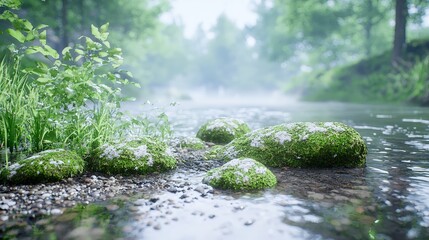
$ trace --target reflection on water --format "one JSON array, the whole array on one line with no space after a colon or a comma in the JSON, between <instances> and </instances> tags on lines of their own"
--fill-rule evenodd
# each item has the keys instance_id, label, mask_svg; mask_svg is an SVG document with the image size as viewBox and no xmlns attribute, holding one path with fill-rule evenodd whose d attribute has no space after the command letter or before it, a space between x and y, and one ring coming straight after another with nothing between
<instances>
[{"instance_id":1,"label":"reflection on water","mask_svg":"<svg viewBox=\"0 0 429 240\"><path fill-rule=\"evenodd\" d=\"M273 197L267 197L267 203L263 204L267 208L279 205L273 200L282 196L295 198L282 208L282 221L288 226L298 227L313 238L317 237L339 239L424 239L429 237L429 155L427 151L429 147L429 110L423 108L384 106L370 106L339 104L299 104L285 107L262 108L260 107L204 109L191 109L177 110L181 113L172 116L180 133L180 124L188 127L182 134L191 134L197 130L198 126L208 119L216 117L229 116L240 118L250 123L253 128L258 128L286 122L307 121L340 121L353 126L360 132L367 143L369 150L366 169L362 170L308 170L286 169L275 171L280 180ZM187 124L187 114L193 115L193 123Z\"/></svg>"},{"instance_id":2,"label":"reflection on water","mask_svg":"<svg viewBox=\"0 0 429 240\"><path fill-rule=\"evenodd\" d=\"M389 106L369 106L345 104L283 104L279 102L277 106L235 107L215 107L207 108L196 106L177 107L168 112L177 135L193 135L201 124L209 119L225 116L239 118L249 123L253 129L287 122L306 121L340 121L355 127L362 135L368 146L367 167L362 169L273 169L279 180L278 186L271 190L254 193L234 193L214 190L208 194L201 182L204 172L187 172L182 168L170 175L168 181L180 186L177 192L164 191L151 193L146 196L136 196L134 200L127 200L114 214L105 207L112 203L101 203L111 220L107 223L103 216L89 217L92 221L86 231L93 231L103 229L101 225L111 229L117 229L125 238L138 239L337 239L429 239L429 110L424 108ZM70 234L82 228L82 222L89 220L73 220L68 230L54 231L58 233ZM57 219L52 219L54 226L65 225ZM110 238L121 235L99 235Z\"/></svg>"}]
</instances>

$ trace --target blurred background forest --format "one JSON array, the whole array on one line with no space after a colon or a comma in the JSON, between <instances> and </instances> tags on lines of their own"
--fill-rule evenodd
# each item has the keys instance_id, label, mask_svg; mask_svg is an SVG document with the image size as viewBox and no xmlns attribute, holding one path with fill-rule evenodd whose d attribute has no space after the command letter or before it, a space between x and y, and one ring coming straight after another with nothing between
<instances>
[{"instance_id":1,"label":"blurred background forest","mask_svg":"<svg viewBox=\"0 0 429 240\"><path fill-rule=\"evenodd\" d=\"M207 93L221 94L225 92L268 92L279 91L286 94L298 95L307 100L329 100L363 102L410 102L429 105L429 0L264 0L244 1L243 8L249 8L256 16L254 23L240 26L227 14L220 14L213 26L200 25L190 34L186 34L186 24L174 12L175 1L158 0L23 0L20 9L13 11L35 24L49 24L47 42L59 52L67 46L73 46L80 36L91 33L91 25L100 26L109 21L110 42L123 50L125 68L133 73L134 80L143 86L140 90L129 89L124 92L139 98L162 93L178 98L191 98L190 92L197 89ZM6 34L0 34L0 50L3 55L7 53L9 44L15 41ZM6 21L0 21L0 31L4 32L10 27ZM194 12L201 11L195 6Z\"/></svg>"}]
</instances>

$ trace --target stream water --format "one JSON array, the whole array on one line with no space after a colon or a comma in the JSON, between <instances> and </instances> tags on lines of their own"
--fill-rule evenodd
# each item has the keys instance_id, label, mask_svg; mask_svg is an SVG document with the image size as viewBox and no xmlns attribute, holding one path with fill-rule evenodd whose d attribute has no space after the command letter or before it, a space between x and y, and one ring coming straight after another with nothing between
<instances>
[{"instance_id":1,"label":"stream water","mask_svg":"<svg viewBox=\"0 0 429 240\"><path fill-rule=\"evenodd\" d=\"M278 103L274 104L251 106L240 105L226 106L208 106L197 105L179 106L168 112L170 120L177 135L194 135L202 123L209 119L220 117L231 117L245 120L253 129L287 122L308 121L340 121L352 126L362 135L368 146L367 167L360 169L272 169L278 178L278 185L274 189L250 193L234 193L226 191L212 191L200 182L205 171L179 169L163 176L167 182L180 186L178 191L160 191L144 192L130 198L119 198L71 210L60 216L46 218L49 226L37 229L47 234L37 235L41 238L66 238L91 239L98 238L155 239L429 239L429 109L409 106L382 106L327 103ZM113 211L109 208L113 203L121 207Z\"/></svg>"}]
</instances>

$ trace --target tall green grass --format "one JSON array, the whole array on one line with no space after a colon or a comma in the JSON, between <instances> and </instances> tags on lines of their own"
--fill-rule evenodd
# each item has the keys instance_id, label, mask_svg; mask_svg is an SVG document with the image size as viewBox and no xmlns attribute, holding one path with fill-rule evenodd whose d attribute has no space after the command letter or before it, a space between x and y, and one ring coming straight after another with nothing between
<instances>
[{"instance_id":1,"label":"tall green grass","mask_svg":"<svg viewBox=\"0 0 429 240\"><path fill-rule=\"evenodd\" d=\"M27 77L18 72L18 68L14 69L10 69L6 63L3 60L0 64L0 126L2 126L0 137L1 144L12 151L16 150L20 147L20 143L24 142L27 140L25 136L25 122L28 117L28 110L32 107L33 103L31 98L27 98L29 91L27 84Z\"/></svg>"}]
</instances>

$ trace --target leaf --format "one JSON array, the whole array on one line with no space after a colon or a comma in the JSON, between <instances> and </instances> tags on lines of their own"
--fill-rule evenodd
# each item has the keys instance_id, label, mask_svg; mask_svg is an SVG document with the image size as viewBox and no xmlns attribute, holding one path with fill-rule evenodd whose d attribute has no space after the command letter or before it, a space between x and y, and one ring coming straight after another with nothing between
<instances>
[{"instance_id":1,"label":"leaf","mask_svg":"<svg viewBox=\"0 0 429 240\"><path fill-rule=\"evenodd\" d=\"M45 24L41 24L39 25L34 29L39 30L49 27L49 26Z\"/></svg>"},{"instance_id":2,"label":"leaf","mask_svg":"<svg viewBox=\"0 0 429 240\"><path fill-rule=\"evenodd\" d=\"M103 44L108 48L110 48L111 45L110 44L108 41L103 41Z\"/></svg>"},{"instance_id":3,"label":"leaf","mask_svg":"<svg viewBox=\"0 0 429 240\"><path fill-rule=\"evenodd\" d=\"M33 25L29 21L24 19L22 22L22 23L24 26L25 30L29 31L33 30Z\"/></svg>"},{"instance_id":4,"label":"leaf","mask_svg":"<svg viewBox=\"0 0 429 240\"><path fill-rule=\"evenodd\" d=\"M52 80L48 78L38 78L36 81L40 83L46 83Z\"/></svg>"},{"instance_id":5,"label":"leaf","mask_svg":"<svg viewBox=\"0 0 429 240\"><path fill-rule=\"evenodd\" d=\"M98 57L94 57L92 58L95 62L102 63L103 61L104 60Z\"/></svg>"},{"instance_id":6,"label":"leaf","mask_svg":"<svg viewBox=\"0 0 429 240\"><path fill-rule=\"evenodd\" d=\"M59 55L57 51L48 45L44 45L44 49L45 49L47 54L45 54L54 58L54 59L58 59L59 57Z\"/></svg>"},{"instance_id":7,"label":"leaf","mask_svg":"<svg viewBox=\"0 0 429 240\"><path fill-rule=\"evenodd\" d=\"M74 60L76 62L78 62L83 56L82 55L78 55Z\"/></svg>"},{"instance_id":8,"label":"leaf","mask_svg":"<svg viewBox=\"0 0 429 240\"><path fill-rule=\"evenodd\" d=\"M107 33L109 25L109 22L106 23L100 27L100 32L103 33Z\"/></svg>"},{"instance_id":9,"label":"leaf","mask_svg":"<svg viewBox=\"0 0 429 240\"><path fill-rule=\"evenodd\" d=\"M33 32L28 32L28 33L25 40L26 42L33 41L35 38L35 34L34 36Z\"/></svg>"},{"instance_id":10,"label":"leaf","mask_svg":"<svg viewBox=\"0 0 429 240\"><path fill-rule=\"evenodd\" d=\"M46 30L42 30L44 31L40 32L39 37L40 42L45 45L47 44L46 40L47 38L47 34Z\"/></svg>"},{"instance_id":11,"label":"leaf","mask_svg":"<svg viewBox=\"0 0 429 240\"><path fill-rule=\"evenodd\" d=\"M62 51L62 55L64 55L70 52L71 48L72 47L65 47Z\"/></svg>"},{"instance_id":12,"label":"leaf","mask_svg":"<svg viewBox=\"0 0 429 240\"><path fill-rule=\"evenodd\" d=\"M127 71L125 71L125 74L131 78L133 78L133 74L131 72Z\"/></svg>"},{"instance_id":13,"label":"leaf","mask_svg":"<svg viewBox=\"0 0 429 240\"><path fill-rule=\"evenodd\" d=\"M42 47L38 46L32 46L28 48L25 51L26 54L30 54L41 53L43 54L44 50Z\"/></svg>"},{"instance_id":14,"label":"leaf","mask_svg":"<svg viewBox=\"0 0 429 240\"><path fill-rule=\"evenodd\" d=\"M10 29L7 29L7 31L9 34L20 42L23 43L25 42L25 36L19 31L12 29L8 28Z\"/></svg>"},{"instance_id":15,"label":"leaf","mask_svg":"<svg viewBox=\"0 0 429 240\"><path fill-rule=\"evenodd\" d=\"M91 38L87 37L86 38L86 42L87 48L92 50L95 49L96 49L96 44Z\"/></svg>"},{"instance_id":16,"label":"leaf","mask_svg":"<svg viewBox=\"0 0 429 240\"><path fill-rule=\"evenodd\" d=\"M91 24L91 32L94 37L98 39L101 39L101 34L98 28Z\"/></svg>"},{"instance_id":17,"label":"leaf","mask_svg":"<svg viewBox=\"0 0 429 240\"><path fill-rule=\"evenodd\" d=\"M103 58L108 56L108 53L104 52L99 52L99 56Z\"/></svg>"},{"instance_id":18,"label":"leaf","mask_svg":"<svg viewBox=\"0 0 429 240\"><path fill-rule=\"evenodd\" d=\"M75 49L75 52L80 55L84 55L84 51L81 49Z\"/></svg>"}]
</instances>

